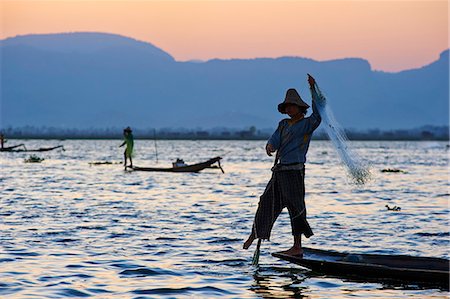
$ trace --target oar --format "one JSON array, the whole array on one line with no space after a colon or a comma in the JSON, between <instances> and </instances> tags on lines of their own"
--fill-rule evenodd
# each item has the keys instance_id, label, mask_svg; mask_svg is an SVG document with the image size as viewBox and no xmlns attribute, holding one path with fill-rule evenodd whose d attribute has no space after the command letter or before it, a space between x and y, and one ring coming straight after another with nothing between
<instances>
[{"instance_id":1,"label":"oar","mask_svg":"<svg viewBox=\"0 0 450 299\"><path fill-rule=\"evenodd\" d=\"M154 129L154 140L155 152L156 160L156 164L158 164L158 153L157 149L156 134L156 129Z\"/></svg>"},{"instance_id":2,"label":"oar","mask_svg":"<svg viewBox=\"0 0 450 299\"><path fill-rule=\"evenodd\" d=\"M252 265L257 266L258 266L260 253L260 247L262 239L258 239L257 246L254 253L252 261Z\"/></svg>"},{"instance_id":3,"label":"oar","mask_svg":"<svg viewBox=\"0 0 450 299\"><path fill-rule=\"evenodd\" d=\"M260 251L260 247L262 239L259 238L258 241L256 249L254 253L252 261L252 265L257 266L259 262ZM281 150L285 147L288 142L283 143L285 144L280 145L280 147L276 152L274 163L274 166L276 166L278 162L279 158L279 154ZM284 128L285 127L281 127L280 132L280 141L281 139L282 135ZM290 137L292 138L292 134ZM290 139L287 140L290 141Z\"/></svg>"},{"instance_id":4,"label":"oar","mask_svg":"<svg viewBox=\"0 0 450 299\"><path fill-rule=\"evenodd\" d=\"M218 162L218 166L220 170L221 170L223 174L225 173L221 165L220 160Z\"/></svg>"},{"instance_id":5,"label":"oar","mask_svg":"<svg viewBox=\"0 0 450 299\"><path fill-rule=\"evenodd\" d=\"M25 151L26 150L27 150L26 146L23 144L17 144L19 145L9 146L11 147L7 147L4 149L8 149L10 150L14 149L18 147L23 147Z\"/></svg>"}]
</instances>

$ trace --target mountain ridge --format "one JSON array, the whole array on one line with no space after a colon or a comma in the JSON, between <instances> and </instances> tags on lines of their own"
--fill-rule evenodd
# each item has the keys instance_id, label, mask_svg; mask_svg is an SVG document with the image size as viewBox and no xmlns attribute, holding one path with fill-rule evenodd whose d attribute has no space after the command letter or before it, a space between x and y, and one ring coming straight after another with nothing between
<instances>
[{"instance_id":1,"label":"mountain ridge","mask_svg":"<svg viewBox=\"0 0 450 299\"><path fill-rule=\"evenodd\" d=\"M448 125L448 49L441 53L439 60L420 68L396 73L389 73L372 70L369 61L359 58L346 58L324 61L290 56L275 58L235 59L226 60L214 59L203 62L178 62L169 54L151 44L118 35L95 33L68 33L63 35L45 35L43 40L50 39L50 43L40 42L41 35L33 35L31 43L26 36L20 37L21 41L11 39L0 41L1 54L4 62L1 67L2 77L2 108L0 126L21 126L26 125L76 127L101 127L128 125L144 127L242 127L254 125L258 127L273 127L283 116L276 111L276 105L283 100L285 90L292 87L297 88L304 99L310 102L305 73L313 74L328 98L337 118L345 128L411 128L423 125ZM69 51L67 47L55 52L55 43L68 45L66 38L72 39L72 46L81 51ZM88 51L84 49L87 44L95 44L99 51ZM93 37L96 41L85 42ZM30 47L30 43L41 47Z\"/></svg>"}]
</instances>

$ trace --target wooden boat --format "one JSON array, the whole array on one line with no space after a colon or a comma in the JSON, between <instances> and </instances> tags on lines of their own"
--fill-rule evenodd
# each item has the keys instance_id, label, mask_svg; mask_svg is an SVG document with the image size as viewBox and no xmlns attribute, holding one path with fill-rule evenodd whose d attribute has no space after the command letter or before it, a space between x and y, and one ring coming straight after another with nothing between
<instances>
[{"instance_id":1,"label":"wooden boat","mask_svg":"<svg viewBox=\"0 0 450 299\"><path fill-rule=\"evenodd\" d=\"M25 147L22 149L14 149L20 146L24 146L23 145L22 143L21 145L19 145L8 147L0 148L0 151L5 152L44 152L53 150L58 148L62 148L64 150L63 146L61 145L53 147L42 148L36 149L26 149Z\"/></svg>"},{"instance_id":2,"label":"wooden boat","mask_svg":"<svg viewBox=\"0 0 450 299\"><path fill-rule=\"evenodd\" d=\"M221 169L222 172L224 172L220 164L221 157L216 157L204 162L190 165L182 166L167 168L145 167L139 167L135 166L131 168L132 170L137 171L161 172L198 172L207 168L217 168ZM217 165L211 165L215 163L219 164Z\"/></svg>"},{"instance_id":3,"label":"wooden boat","mask_svg":"<svg viewBox=\"0 0 450 299\"><path fill-rule=\"evenodd\" d=\"M117 161L114 162L110 161L95 161L93 162L92 162L87 163L91 166L108 165L119 164L123 164L123 162Z\"/></svg>"},{"instance_id":4,"label":"wooden boat","mask_svg":"<svg viewBox=\"0 0 450 299\"><path fill-rule=\"evenodd\" d=\"M427 257L417 257L402 255L354 254L308 248L303 248L304 252L303 258L298 256L292 256L281 253L272 253L273 256L305 267L319 273L329 274L339 276L365 278L381 280L389 279L394 280L400 280L404 282L428 283L436 285L443 286L447 289L449 288L449 277L450 261L447 259Z\"/></svg>"},{"instance_id":5,"label":"wooden boat","mask_svg":"<svg viewBox=\"0 0 450 299\"><path fill-rule=\"evenodd\" d=\"M16 145L7 147L0 148L0 151L10 152L11 151L18 151L13 149L15 149L22 146L25 150L26 148L24 144L20 144Z\"/></svg>"}]
</instances>

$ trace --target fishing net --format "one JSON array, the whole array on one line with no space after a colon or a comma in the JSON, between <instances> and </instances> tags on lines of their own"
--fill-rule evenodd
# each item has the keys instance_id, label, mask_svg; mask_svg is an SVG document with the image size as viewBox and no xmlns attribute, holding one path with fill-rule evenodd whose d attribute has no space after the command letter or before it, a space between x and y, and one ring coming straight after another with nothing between
<instances>
[{"instance_id":1,"label":"fishing net","mask_svg":"<svg viewBox=\"0 0 450 299\"><path fill-rule=\"evenodd\" d=\"M336 120L330 107L328 104L326 99L316 83L315 84L315 89L317 93L315 99L322 121L323 126L328 136L339 156L341 161L346 167L350 178L352 182L358 185L362 185L369 181L371 176L369 166L350 146L348 141L349 141L343 129Z\"/></svg>"}]
</instances>

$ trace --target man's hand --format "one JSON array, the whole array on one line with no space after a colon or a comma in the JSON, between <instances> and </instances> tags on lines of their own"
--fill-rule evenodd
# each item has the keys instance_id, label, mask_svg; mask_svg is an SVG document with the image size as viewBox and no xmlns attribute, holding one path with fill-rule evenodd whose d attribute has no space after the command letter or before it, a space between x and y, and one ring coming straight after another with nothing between
<instances>
[{"instance_id":1,"label":"man's hand","mask_svg":"<svg viewBox=\"0 0 450 299\"><path fill-rule=\"evenodd\" d=\"M310 85L311 89L312 87L313 89L316 82L314 78L309 74L308 75L308 81Z\"/></svg>"},{"instance_id":2,"label":"man's hand","mask_svg":"<svg viewBox=\"0 0 450 299\"><path fill-rule=\"evenodd\" d=\"M272 156L272 153L276 151L275 150L273 146L273 145L268 143L266 146L266 152L268 156Z\"/></svg>"}]
</instances>

